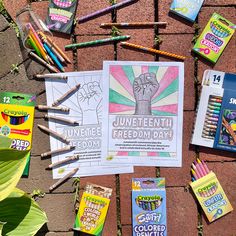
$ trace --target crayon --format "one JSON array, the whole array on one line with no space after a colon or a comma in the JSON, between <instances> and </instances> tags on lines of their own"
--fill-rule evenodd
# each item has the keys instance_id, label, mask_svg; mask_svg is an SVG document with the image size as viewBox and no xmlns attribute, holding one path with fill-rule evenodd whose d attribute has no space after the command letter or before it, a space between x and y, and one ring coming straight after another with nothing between
<instances>
[{"instance_id":1,"label":"crayon","mask_svg":"<svg viewBox=\"0 0 236 236\"><path fill-rule=\"evenodd\" d=\"M204 136L210 136L214 137L216 133L216 130L215 132L211 132L203 131Z\"/></svg>"},{"instance_id":2,"label":"crayon","mask_svg":"<svg viewBox=\"0 0 236 236\"><path fill-rule=\"evenodd\" d=\"M168 52L155 49L146 47L139 45L129 43L125 42L122 42L121 45L124 46L128 46L134 48L143 50L149 52L158 54L166 56L175 58L179 59L184 60L186 57L171 53Z\"/></svg>"},{"instance_id":3,"label":"crayon","mask_svg":"<svg viewBox=\"0 0 236 236\"><path fill-rule=\"evenodd\" d=\"M79 43L67 45L66 44L65 49L69 49L85 47L92 46L105 43L119 41L130 39L130 36L128 35L125 35L121 36L116 36L108 38L95 40L93 41L91 41Z\"/></svg>"},{"instance_id":4,"label":"crayon","mask_svg":"<svg viewBox=\"0 0 236 236\"><path fill-rule=\"evenodd\" d=\"M218 127L215 125L205 125L206 128L212 128L216 129Z\"/></svg>"},{"instance_id":5,"label":"crayon","mask_svg":"<svg viewBox=\"0 0 236 236\"><path fill-rule=\"evenodd\" d=\"M220 119L212 117L207 117L207 121L218 121Z\"/></svg>"},{"instance_id":6,"label":"crayon","mask_svg":"<svg viewBox=\"0 0 236 236\"><path fill-rule=\"evenodd\" d=\"M64 118L61 117L48 115L47 114L43 117L46 119L50 119L58 121L60 121L73 125L78 125L80 124L76 121L71 120Z\"/></svg>"},{"instance_id":7,"label":"crayon","mask_svg":"<svg viewBox=\"0 0 236 236\"><path fill-rule=\"evenodd\" d=\"M215 114L219 114L221 112L218 110L213 110L208 108L207 113L207 114L210 113Z\"/></svg>"},{"instance_id":8,"label":"crayon","mask_svg":"<svg viewBox=\"0 0 236 236\"><path fill-rule=\"evenodd\" d=\"M207 120L206 123L208 124L215 125L219 122L215 121L211 121Z\"/></svg>"},{"instance_id":9,"label":"crayon","mask_svg":"<svg viewBox=\"0 0 236 236\"><path fill-rule=\"evenodd\" d=\"M55 137L56 138L68 144L70 143L70 141L62 135L53 130L49 129L49 128L42 125L38 125L40 124L36 125L42 130L43 130L48 133Z\"/></svg>"},{"instance_id":10,"label":"crayon","mask_svg":"<svg viewBox=\"0 0 236 236\"><path fill-rule=\"evenodd\" d=\"M60 79L67 80L68 78L68 76L62 75L58 75L57 73L55 74L47 74L39 75L39 74L34 76L35 78L40 79L48 79L46 78L50 79L55 78L56 79Z\"/></svg>"},{"instance_id":11,"label":"crayon","mask_svg":"<svg viewBox=\"0 0 236 236\"><path fill-rule=\"evenodd\" d=\"M50 168L50 169L59 165L65 164L71 161L78 160L79 159L79 155L75 155L71 156L65 159L54 163L49 165L48 168Z\"/></svg>"},{"instance_id":12,"label":"crayon","mask_svg":"<svg viewBox=\"0 0 236 236\"><path fill-rule=\"evenodd\" d=\"M204 169L205 169L206 173L209 173L210 171L207 166L206 164L202 159L202 164ZM199 162L201 162L198 158L197 160Z\"/></svg>"},{"instance_id":13,"label":"crayon","mask_svg":"<svg viewBox=\"0 0 236 236\"><path fill-rule=\"evenodd\" d=\"M125 0L121 2L110 6L106 8L99 10L87 15L82 17L78 19L78 23L81 23L89 20L99 16L106 13L110 12L115 9L117 9L123 7L124 7L129 4L133 3L138 0Z\"/></svg>"},{"instance_id":14,"label":"crayon","mask_svg":"<svg viewBox=\"0 0 236 236\"><path fill-rule=\"evenodd\" d=\"M53 102L52 106L56 106L69 96L78 89L80 88L80 84L77 84L76 86L71 89L62 96L55 101Z\"/></svg>"},{"instance_id":15,"label":"crayon","mask_svg":"<svg viewBox=\"0 0 236 236\"><path fill-rule=\"evenodd\" d=\"M75 146L67 145L69 146L64 146L66 147L62 148L55 150L47 152L41 154L41 157L45 157L53 154L58 154L58 153L70 151L75 148Z\"/></svg>"},{"instance_id":16,"label":"crayon","mask_svg":"<svg viewBox=\"0 0 236 236\"><path fill-rule=\"evenodd\" d=\"M55 110L64 112L68 112L71 110L69 108L65 107L58 107L48 106L42 105L38 105L35 107L39 110Z\"/></svg>"},{"instance_id":17,"label":"crayon","mask_svg":"<svg viewBox=\"0 0 236 236\"><path fill-rule=\"evenodd\" d=\"M192 163L192 167L195 172L197 177L200 178L203 176L201 172L200 170L199 172L199 170L194 163Z\"/></svg>"},{"instance_id":18,"label":"crayon","mask_svg":"<svg viewBox=\"0 0 236 236\"><path fill-rule=\"evenodd\" d=\"M210 113L206 115L209 117L213 117L218 119L219 118L219 114L212 114Z\"/></svg>"},{"instance_id":19,"label":"crayon","mask_svg":"<svg viewBox=\"0 0 236 236\"><path fill-rule=\"evenodd\" d=\"M222 108L217 106L208 105L208 108L215 110L220 110Z\"/></svg>"},{"instance_id":20,"label":"crayon","mask_svg":"<svg viewBox=\"0 0 236 236\"><path fill-rule=\"evenodd\" d=\"M222 98L210 98L211 103L212 102L221 103L222 102Z\"/></svg>"},{"instance_id":21,"label":"crayon","mask_svg":"<svg viewBox=\"0 0 236 236\"><path fill-rule=\"evenodd\" d=\"M219 107L223 104L216 102L210 102L209 105L215 106L219 106Z\"/></svg>"},{"instance_id":22,"label":"crayon","mask_svg":"<svg viewBox=\"0 0 236 236\"><path fill-rule=\"evenodd\" d=\"M58 181L54 184L51 186L50 186L49 190L50 192L54 190L56 188L62 183L75 174L76 174L76 173L79 169L80 168L76 168L74 169Z\"/></svg>"},{"instance_id":23,"label":"crayon","mask_svg":"<svg viewBox=\"0 0 236 236\"><path fill-rule=\"evenodd\" d=\"M113 26L120 27L129 27L138 26L136 27L145 26L163 26L167 25L167 22L125 22L121 23L103 23L99 26L102 27L109 27Z\"/></svg>"},{"instance_id":24,"label":"crayon","mask_svg":"<svg viewBox=\"0 0 236 236\"><path fill-rule=\"evenodd\" d=\"M193 176L195 179L196 181L198 178L198 176L197 176L195 171L191 168L191 172Z\"/></svg>"},{"instance_id":25,"label":"crayon","mask_svg":"<svg viewBox=\"0 0 236 236\"><path fill-rule=\"evenodd\" d=\"M214 141L214 137L213 136L203 135L201 136L204 138L209 139L213 139Z\"/></svg>"}]
</instances>

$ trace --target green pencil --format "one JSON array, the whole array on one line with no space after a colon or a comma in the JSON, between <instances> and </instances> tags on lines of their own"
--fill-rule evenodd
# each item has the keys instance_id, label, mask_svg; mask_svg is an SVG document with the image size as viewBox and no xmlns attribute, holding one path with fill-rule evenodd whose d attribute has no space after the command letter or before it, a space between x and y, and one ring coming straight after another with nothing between
<instances>
[{"instance_id":1,"label":"green pencil","mask_svg":"<svg viewBox=\"0 0 236 236\"><path fill-rule=\"evenodd\" d=\"M97 39L99 40L85 42L74 44L66 45L65 48L66 49L78 48L83 47L91 46L95 45L109 42L120 41L130 39L130 36L129 35L125 35L123 36L118 36L102 39Z\"/></svg>"},{"instance_id":2,"label":"green pencil","mask_svg":"<svg viewBox=\"0 0 236 236\"><path fill-rule=\"evenodd\" d=\"M33 49L34 49L38 56L40 56L42 59L42 56L37 46L31 36L29 34L28 38L28 42Z\"/></svg>"}]
</instances>

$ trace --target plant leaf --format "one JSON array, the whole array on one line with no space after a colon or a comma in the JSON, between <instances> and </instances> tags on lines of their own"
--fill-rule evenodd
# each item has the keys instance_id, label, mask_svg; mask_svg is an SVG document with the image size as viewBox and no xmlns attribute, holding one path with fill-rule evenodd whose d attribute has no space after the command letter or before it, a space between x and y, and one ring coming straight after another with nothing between
<instances>
[{"instance_id":1,"label":"plant leaf","mask_svg":"<svg viewBox=\"0 0 236 236\"><path fill-rule=\"evenodd\" d=\"M21 177L25 167L27 159L26 156L29 152L30 151L22 151L11 149L0 149L0 201L1 201L7 197L13 190L16 186L20 178Z\"/></svg>"},{"instance_id":2,"label":"plant leaf","mask_svg":"<svg viewBox=\"0 0 236 236\"><path fill-rule=\"evenodd\" d=\"M9 138L4 136L0 136L0 149L4 148L4 149L6 148L10 148L12 141L13 140Z\"/></svg>"},{"instance_id":3,"label":"plant leaf","mask_svg":"<svg viewBox=\"0 0 236 236\"><path fill-rule=\"evenodd\" d=\"M2 231L4 236L20 236L24 235L31 236L35 235L38 230L47 222L47 217L44 211L42 211L38 204L29 196L26 193L19 189L15 188L11 194L7 198L0 202L0 221L8 222L4 226Z\"/></svg>"}]
</instances>

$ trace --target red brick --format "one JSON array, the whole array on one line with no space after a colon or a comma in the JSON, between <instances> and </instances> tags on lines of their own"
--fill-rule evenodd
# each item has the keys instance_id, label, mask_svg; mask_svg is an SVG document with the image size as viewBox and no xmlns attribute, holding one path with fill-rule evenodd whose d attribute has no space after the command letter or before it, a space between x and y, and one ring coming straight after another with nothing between
<instances>
[{"instance_id":1,"label":"red brick","mask_svg":"<svg viewBox=\"0 0 236 236\"><path fill-rule=\"evenodd\" d=\"M132 37L126 42L128 42L148 47L153 47L154 43L154 33L153 29L122 29L122 33L125 35L129 35ZM143 51L144 50L137 50L133 48L128 47L124 47L120 45L118 45L117 50L117 60L134 61L154 61L154 55ZM140 38L140 34L145 36L145 41L143 40L143 36L141 37Z\"/></svg>"},{"instance_id":2,"label":"red brick","mask_svg":"<svg viewBox=\"0 0 236 236\"><path fill-rule=\"evenodd\" d=\"M103 176L85 177L80 179L80 187L84 189L85 185L88 183L92 183L100 185L105 187L112 188L112 195L109 208L108 211L105 224L104 226L103 235L106 236L116 235L117 233L117 223L116 204L116 180L115 175L106 175L108 176ZM82 194L82 191L80 191L80 194Z\"/></svg>"},{"instance_id":3,"label":"red brick","mask_svg":"<svg viewBox=\"0 0 236 236\"><path fill-rule=\"evenodd\" d=\"M190 172L191 164L195 158L195 155L194 146L189 146L190 141L191 139L193 126L194 118L194 112L184 112L183 132L182 157L182 168L160 168L160 172L161 176L166 178L166 185L169 186L186 186L190 180L191 179Z\"/></svg>"},{"instance_id":4,"label":"red brick","mask_svg":"<svg viewBox=\"0 0 236 236\"><path fill-rule=\"evenodd\" d=\"M99 16L99 17L77 24L75 29L75 33L80 35L87 34L106 34L110 32L110 30L108 29L99 28L101 23L111 22L112 17L111 13L107 13L107 14ZM93 1L82 0L79 0L76 17L77 19L83 16L89 15L89 14L99 10L107 7L110 6L109 1L99 0L96 1L96 5Z\"/></svg>"},{"instance_id":5,"label":"red brick","mask_svg":"<svg viewBox=\"0 0 236 236\"><path fill-rule=\"evenodd\" d=\"M69 35L57 32L52 32L53 36L54 37L51 37L62 51L68 56L72 63L72 64L66 64L65 69L65 71L73 71L73 52L71 50L65 51L64 46L68 44L71 44L72 40L71 41L71 36ZM45 20L47 15L48 9L48 1L43 1L45 2L33 2L31 5L33 11L43 20Z\"/></svg>"},{"instance_id":6,"label":"red brick","mask_svg":"<svg viewBox=\"0 0 236 236\"><path fill-rule=\"evenodd\" d=\"M124 225L126 226L122 226L122 235L127 236L132 236L132 226L130 225Z\"/></svg>"},{"instance_id":7,"label":"red brick","mask_svg":"<svg viewBox=\"0 0 236 236\"><path fill-rule=\"evenodd\" d=\"M95 45L97 46L87 47L77 49L78 61L78 66L80 71L101 70L102 70L103 62L105 60L113 60L114 58L114 52L113 54L114 47L113 43L108 43L110 44ZM83 42L92 41L97 39L101 39L109 37L110 36L80 36L78 37L77 38L77 42Z\"/></svg>"},{"instance_id":8,"label":"red brick","mask_svg":"<svg viewBox=\"0 0 236 236\"><path fill-rule=\"evenodd\" d=\"M220 71L231 72L236 73L236 49L235 45L236 39L236 35L234 34L230 41L221 55L218 61L214 64L204 59L200 56L199 57L199 67L198 72L200 81L202 78L203 72L207 69L222 70ZM202 9L202 13L199 17L199 24L201 28L200 33L201 33L213 13L216 12L232 22L235 23L236 10L232 7L203 7Z\"/></svg>"},{"instance_id":9,"label":"red brick","mask_svg":"<svg viewBox=\"0 0 236 236\"><path fill-rule=\"evenodd\" d=\"M166 195L167 201L167 230L168 236L185 235L194 236L192 235L197 235L197 225L198 217L197 208L194 200L190 193L184 191L184 188L167 188L167 197Z\"/></svg>"},{"instance_id":10,"label":"red brick","mask_svg":"<svg viewBox=\"0 0 236 236\"><path fill-rule=\"evenodd\" d=\"M231 161L235 159L235 152L229 152L221 150L214 149L205 147L200 147L200 155L199 153L200 159L202 159L208 161L226 161Z\"/></svg>"},{"instance_id":11,"label":"red brick","mask_svg":"<svg viewBox=\"0 0 236 236\"><path fill-rule=\"evenodd\" d=\"M194 60L190 53L192 45L191 41L194 35L190 34L180 34L178 35L161 35L160 37L163 41L160 46L160 50L166 51L172 53L184 56L187 58L184 61L184 110L194 110L195 99L194 80ZM159 59L161 61L177 61L177 59L176 59L160 56ZM179 42L173 45L173 39L177 42Z\"/></svg>"},{"instance_id":12,"label":"red brick","mask_svg":"<svg viewBox=\"0 0 236 236\"><path fill-rule=\"evenodd\" d=\"M213 171L216 175L219 181L233 208L235 208L236 204L235 192L236 186L235 177L236 179L236 163L230 162L232 163L228 163L224 162L225 163L209 163L208 165L209 169ZM210 224L209 224L205 218L204 216L203 221L203 234L209 236L217 235L222 236L228 236L235 235L236 229L235 218L236 220L236 212L235 210L230 213L226 215L214 222Z\"/></svg>"},{"instance_id":13,"label":"red brick","mask_svg":"<svg viewBox=\"0 0 236 236\"><path fill-rule=\"evenodd\" d=\"M221 5L219 6L235 5L235 0L205 0L203 6L208 5L213 6L217 6Z\"/></svg>"},{"instance_id":14,"label":"red brick","mask_svg":"<svg viewBox=\"0 0 236 236\"><path fill-rule=\"evenodd\" d=\"M134 3L122 8L118 10L117 11L117 22L142 22L146 21L151 22L155 21L154 10L154 1L151 1L147 4L146 0L141 0L134 2ZM121 0L117 2L122 2Z\"/></svg>"},{"instance_id":15,"label":"red brick","mask_svg":"<svg viewBox=\"0 0 236 236\"><path fill-rule=\"evenodd\" d=\"M21 0L17 1L17 5L15 0L3 0L4 6L9 14L15 22L16 18L16 14L23 8L27 6L28 2L27 0Z\"/></svg>"},{"instance_id":16,"label":"red brick","mask_svg":"<svg viewBox=\"0 0 236 236\"><path fill-rule=\"evenodd\" d=\"M120 194L121 218L121 223L127 225L125 224L130 224L132 223L131 214L131 188L132 188L131 184L132 178L152 177L156 177L156 171L155 167L135 167L135 172L132 174L126 174L120 175L120 190L121 196Z\"/></svg>"},{"instance_id":17,"label":"red brick","mask_svg":"<svg viewBox=\"0 0 236 236\"><path fill-rule=\"evenodd\" d=\"M194 29L192 26L193 24L186 20L180 17L179 17L172 13L171 15L169 12L172 0L161 0L159 1L158 2L158 21L167 22L168 24L166 28L167 29L164 29L160 28L159 31L161 33L194 33Z\"/></svg>"}]
</instances>

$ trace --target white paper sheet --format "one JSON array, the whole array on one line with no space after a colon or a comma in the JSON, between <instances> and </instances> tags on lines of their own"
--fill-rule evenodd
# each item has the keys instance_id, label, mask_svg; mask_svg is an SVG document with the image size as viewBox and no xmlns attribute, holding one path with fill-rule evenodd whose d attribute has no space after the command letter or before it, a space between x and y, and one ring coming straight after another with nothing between
<instances>
[{"instance_id":1,"label":"white paper sheet","mask_svg":"<svg viewBox=\"0 0 236 236\"><path fill-rule=\"evenodd\" d=\"M62 117L79 122L79 126L70 125L52 120L49 121L49 128L67 137L72 145L76 146L75 150L61 154L52 156L52 164L75 154L79 154L79 160L58 167L53 169L53 179L61 178L75 168L79 167L78 172L73 176L76 177L102 175L125 173L129 173L133 172L133 167L126 165L119 165L111 166L101 162L102 128L103 123L102 118L103 107L102 106L103 93L102 88L102 71L89 71L87 72L80 72L62 73L68 76L68 80L66 81L58 79L46 79L45 86L46 84L47 104L49 106L60 97L78 84L81 84L80 88L61 102L58 106L70 108L70 112L68 113L53 111L49 111L48 114L50 115ZM66 144L55 138L50 135L50 145L52 150L63 148Z\"/></svg>"},{"instance_id":2,"label":"white paper sheet","mask_svg":"<svg viewBox=\"0 0 236 236\"><path fill-rule=\"evenodd\" d=\"M103 148L102 153L104 163L119 164L130 164L138 166L158 166L181 167L182 163L182 133L183 111L184 68L183 63L177 62L138 62L116 61L105 61L103 65L104 111Z\"/></svg>"}]
</instances>

